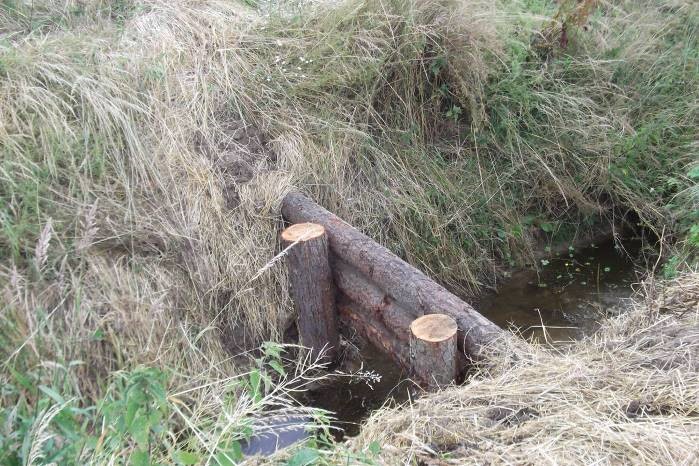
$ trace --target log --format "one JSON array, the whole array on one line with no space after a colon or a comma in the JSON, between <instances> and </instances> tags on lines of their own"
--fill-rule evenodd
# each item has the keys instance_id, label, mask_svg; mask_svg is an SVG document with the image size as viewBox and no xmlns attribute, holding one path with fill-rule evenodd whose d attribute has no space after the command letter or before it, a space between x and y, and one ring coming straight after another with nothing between
<instances>
[{"instance_id":1,"label":"log","mask_svg":"<svg viewBox=\"0 0 699 466\"><path fill-rule=\"evenodd\" d=\"M301 343L311 349L311 358L316 359L324 347L326 359L335 360L339 346L339 337L336 322L335 291L328 259L328 245L326 231L322 225L310 223L298 223L284 230L281 234L282 245L287 248L286 255L291 285L291 293L298 315L297 322Z\"/></svg>"},{"instance_id":2,"label":"log","mask_svg":"<svg viewBox=\"0 0 699 466\"><path fill-rule=\"evenodd\" d=\"M406 370L410 370L409 357L409 346L411 334L410 326L414 319L402 314L389 317L366 307L363 303L359 303L349 296L338 286L341 291L337 304L338 314L342 323L346 326L353 328L366 337L374 346L387 352L397 364ZM457 350L457 373L461 374L468 366L470 360L461 352Z\"/></svg>"},{"instance_id":3,"label":"log","mask_svg":"<svg viewBox=\"0 0 699 466\"><path fill-rule=\"evenodd\" d=\"M370 313L372 318L380 322L395 333L396 337L408 343L410 335L409 327L412 321L419 316L415 311L405 308L390 295L386 293L375 284L368 281L357 269L331 254L331 269L333 273L334 282L337 288L352 301L360 305Z\"/></svg>"},{"instance_id":4,"label":"log","mask_svg":"<svg viewBox=\"0 0 699 466\"><path fill-rule=\"evenodd\" d=\"M428 389L433 389L452 383L457 375L457 324L452 318L444 314L430 314L415 319L410 326L411 336L409 348L410 353L411 374Z\"/></svg>"},{"instance_id":5,"label":"log","mask_svg":"<svg viewBox=\"0 0 699 466\"><path fill-rule=\"evenodd\" d=\"M314 222L324 226L328 235L331 252L354 267L363 275L391 296L396 298L404 308L414 309L418 314L442 313L450 316L456 321L459 331L459 344L468 355L477 359L482 358L485 347L505 333L502 330L466 303L432 280L419 270L402 260L386 248L380 245L310 199L302 194L293 192L285 197L282 204L282 214L290 222Z\"/></svg>"},{"instance_id":6,"label":"log","mask_svg":"<svg viewBox=\"0 0 699 466\"><path fill-rule=\"evenodd\" d=\"M375 346L383 351L390 356L397 365L407 371L410 371L409 346L408 342L399 340L387 327L377 320L372 318L371 312L362 306L349 300L346 296L340 295L337 303L338 315L340 319L346 327L353 329Z\"/></svg>"}]
</instances>

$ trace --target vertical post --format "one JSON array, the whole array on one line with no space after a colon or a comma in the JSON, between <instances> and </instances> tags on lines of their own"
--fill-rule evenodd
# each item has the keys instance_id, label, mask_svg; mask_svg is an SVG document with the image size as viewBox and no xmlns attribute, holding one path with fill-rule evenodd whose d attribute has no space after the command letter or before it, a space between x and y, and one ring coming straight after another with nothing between
<instances>
[{"instance_id":1,"label":"vertical post","mask_svg":"<svg viewBox=\"0 0 699 466\"><path fill-rule=\"evenodd\" d=\"M440 386L447 385L454 381L457 373L457 325L454 319L444 314L428 314L415 319L410 326L410 358L411 370L415 378L429 389L434 389Z\"/></svg>"},{"instance_id":2,"label":"vertical post","mask_svg":"<svg viewBox=\"0 0 699 466\"><path fill-rule=\"evenodd\" d=\"M335 359L339 345L339 337L336 324L335 292L328 257L328 243L325 228L321 225L310 223L301 223L290 226L281 233L283 247L293 246L287 251L287 261L291 284L291 293L298 315L298 326L301 343L312 349L312 357L316 358L323 347L327 348L325 355L331 360Z\"/></svg>"}]
</instances>

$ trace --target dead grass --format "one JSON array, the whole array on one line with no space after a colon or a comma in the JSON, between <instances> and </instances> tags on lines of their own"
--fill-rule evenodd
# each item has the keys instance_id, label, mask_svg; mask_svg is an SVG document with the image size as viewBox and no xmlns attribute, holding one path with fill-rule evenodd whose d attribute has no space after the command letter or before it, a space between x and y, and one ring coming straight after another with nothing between
<instances>
[{"instance_id":1,"label":"dead grass","mask_svg":"<svg viewBox=\"0 0 699 466\"><path fill-rule=\"evenodd\" d=\"M699 273L694 272L660 286L647 283L630 304L628 313L605 323L597 334L566 349L555 351L541 347L524 348L514 345L505 358L496 356L465 385L421 398L401 408L376 412L364 426L360 435L351 441L350 448L360 450L376 439L383 445L381 459L386 464L591 464L659 464L690 464L698 461L695 439L699 432L699 382L697 362L699 357Z\"/></svg>"},{"instance_id":2,"label":"dead grass","mask_svg":"<svg viewBox=\"0 0 699 466\"><path fill-rule=\"evenodd\" d=\"M162 368L170 374L172 391L195 380L224 380L241 371L230 355L266 340L280 340L292 314L283 267L265 267L278 251L279 201L290 188L299 188L456 290L473 294L505 265L530 257L532 244L549 230L568 240L582 230L613 222L620 208L635 210L650 227L686 237L697 209L696 187L687 172L696 159L696 8L688 1L607 2L567 51L555 50L550 61L531 56L530 43L554 9L550 4L531 12L518 2L350 1L305 5L283 2L254 9L233 2L182 0L93 1L9 0L0 11L0 320L0 359L4 406L24 401L31 417L45 394L22 388L18 373L88 407L100 401L115 375L142 365ZM189 401L206 411L208 391Z\"/></svg>"}]
</instances>

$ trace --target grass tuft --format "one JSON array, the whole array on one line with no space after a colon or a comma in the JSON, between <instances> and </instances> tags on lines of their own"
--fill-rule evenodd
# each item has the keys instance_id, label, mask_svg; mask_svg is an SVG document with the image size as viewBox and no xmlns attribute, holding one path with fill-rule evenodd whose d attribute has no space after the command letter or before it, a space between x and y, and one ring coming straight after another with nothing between
<instances>
[{"instance_id":1,"label":"grass tuft","mask_svg":"<svg viewBox=\"0 0 699 466\"><path fill-rule=\"evenodd\" d=\"M471 296L498 277L503 268L530 261L540 245L574 238L633 217L664 240L665 276L680 276L696 259L699 251L697 109L699 99L698 12L695 2L668 0L562 3L544 1L350 0L318 3L130 0L48 1L3 0L0 9L0 447L17 461L104 462L127 456L133 461L212 458L235 444L215 445L230 420L210 418L228 401L213 388L234 397L255 392L250 382L230 382L256 363L232 358L267 341L280 341L293 316L284 268L278 266L279 203L288 190L300 189L462 295ZM116 414L130 403L149 423L134 425ZM189 393L184 405L168 397L192 382L203 388ZM231 416L237 429L265 403ZM270 397L276 380L260 394Z\"/></svg>"}]
</instances>

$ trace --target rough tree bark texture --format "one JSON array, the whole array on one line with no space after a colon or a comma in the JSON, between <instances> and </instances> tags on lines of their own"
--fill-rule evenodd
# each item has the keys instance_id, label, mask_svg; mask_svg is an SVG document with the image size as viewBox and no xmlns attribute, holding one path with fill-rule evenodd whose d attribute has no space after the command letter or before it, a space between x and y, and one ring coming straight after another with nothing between
<instances>
[{"instance_id":1,"label":"rough tree bark texture","mask_svg":"<svg viewBox=\"0 0 699 466\"><path fill-rule=\"evenodd\" d=\"M383 350L401 367L406 371L410 371L409 348L409 343L398 339L395 334L382 323L372 317L372 312L368 310L361 305L349 300L345 295L339 297L337 302L338 314L345 327L356 331L376 347ZM347 336L351 338L352 334Z\"/></svg>"},{"instance_id":2,"label":"rough tree bark texture","mask_svg":"<svg viewBox=\"0 0 699 466\"><path fill-rule=\"evenodd\" d=\"M440 313L448 315L456 321L459 331L459 343L470 357L479 358L484 348L495 339L503 335L503 331L467 304L412 266L402 260L386 248L380 245L310 199L299 193L289 193L282 202L282 213L289 222L314 222L324 226L328 234L331 251L345 262L351 265L365 277L398 301L400 307L413 310L414 315Z\"/></svg>"},{"instance_id":3,"label":"rough tree bark texture","mask_svg":"<svg viewBox=\"0 0 699 466\"><path fill-rule=\"evenodd\" d=\"M335 359L339 345L339 339L336 320L335 293L328 258L328 245L326 232L322 225L310 223L298 223L284 230L281 235L282 243L285 248L292 246L286 253L291 285L291 293L298 315L298 326L301 342L305 346L311 348L313 358L317 357L321 349L326 348L325 354L330 361Z\"/></svg>"},{"instance_id":4,"label":"rough tree bark texture","mask_svg":"<svg viewBox=\"0 0 699 466\"><path fill-rule=\"evenodd\" d=\"M360 305L370 313L372 318L379 321L394 332L397 338L407 343L410 335L409 325L418 315L411 309L404 308L391 296L380 289L377 285L370 282L354 267L339 259L334 258L331 253L331 267L336 287L352 301Z\"/></svg>"},{"instance_id":5,"label":"rough tree bark texture","mask_svg":"<svg viewBox=\"0 0 699 466\"><path fill-rule=\"evenodd\" d=\"M421 382L429 389L433 389L452 383L457 375L457 323L450 317L443 314L431 314L420 317L413 321L410 327L411 332L410 347L410 357L411 371L414 378Z\"/></svg>"}]
</instances>

